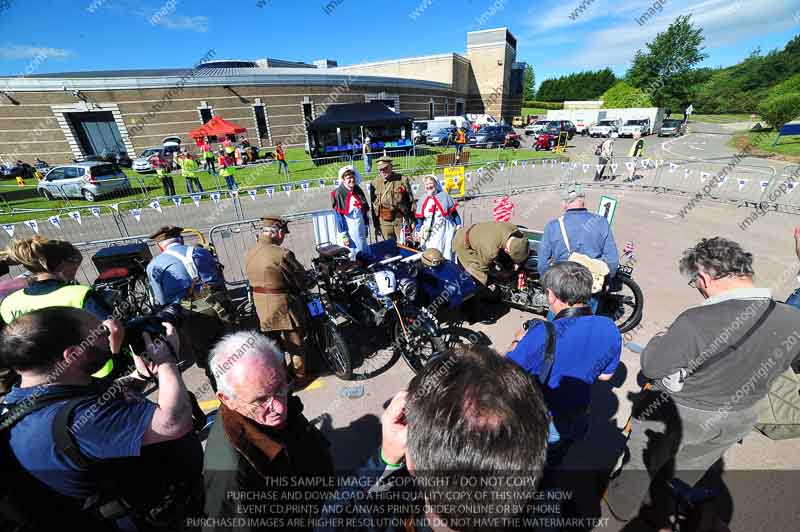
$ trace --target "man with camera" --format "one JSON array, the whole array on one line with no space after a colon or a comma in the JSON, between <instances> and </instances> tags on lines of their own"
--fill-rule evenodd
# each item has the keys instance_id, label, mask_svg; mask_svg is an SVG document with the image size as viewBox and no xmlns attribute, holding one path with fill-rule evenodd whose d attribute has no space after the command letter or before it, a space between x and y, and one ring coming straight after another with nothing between
<instances>
[{"instance_id":1,"label":"man with camera","mask_svg":"<svg viewBox=\"0 0 800 532\"><path fill-rule=\"evenodd\" d=\"M531 320L529 328L520 330L510 346L508 357L541 382L547 404L552 416L549 429L547 464L551 469L560 465L572 444L585 436L590 426L591 385L597 380L610 380L620 362L622 338L614 322L606 317L593 315L587 304L591 296L592 276L586 267L578 263L562 261L549 268L542 279L542 286L546 293L550 309L555 313L554 322Z\"/></svg>"},{"instance_id":2,"label":"man with camera","mask_svg":"<svg viewBox=\"0 0 800 532\"><path fill-rule=\"evenodd\" d=\"M125 333L120 323L110 319L102 322L81 308L51 307L28 313L7 326L0 340L0 364L14 369L22 379L4 399L0 419L4 482L0 514L35 530L62 528L65 522L81 530L132 529L145 521L174 530L192 506L196 511L202 489L202 448L193 430L190 398L175 362L179 344L174 326L165 323L161 338L142 334L146 353L133 357L139 374L155 376L159 386L158 403L130 394L120 382L104 390L92 384L91 374L121 348Z\"/></svg>"},{"instance_id":3,"label":"man with camera","mask_svg":"<svg viewBox=\"0 0 800 532\"><path fill-rule=\"evenodd\" d=\"M160 305L180 305L184 311L180 314L182 338L187 347L181 355L189 353L199 367L203 368L211 384L215 387L214 376L208 369L208 352L215 342L225 334L227 326L233 319L230 310L230 300L220 266L211 252L201 247L185 245L182 235L183 228L174 226L164 226L149 236L162 252L147 265L147 274L156 302Z\"/></svg>"},{"instance_id":4,"label":"man with camera","mask_svg":"<svg viewBox=\"0 0 800 532\"><path fill-rule=\"evenodd\" d=\"M245 267L252 291L261 331L276 342L290 356L296 386L302 387L308 384L309 379L304 342L306 327L306 310L301 296L307 285L306 271L296 258L292 251L281 247L288 232L288 222L278 216L266 216L261 218L262 230L256 246L248 251L245 258Z\"/></svg>"}]
</instances>

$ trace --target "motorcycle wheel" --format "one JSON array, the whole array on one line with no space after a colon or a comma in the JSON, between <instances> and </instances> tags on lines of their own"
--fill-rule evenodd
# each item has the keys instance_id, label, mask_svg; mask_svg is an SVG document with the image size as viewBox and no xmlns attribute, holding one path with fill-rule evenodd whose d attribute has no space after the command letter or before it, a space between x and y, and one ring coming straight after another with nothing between
<instances>
[{"instance_id":1,"label":"motorcycle wheel","mask_svg":"<svg viewBox=\"0 0 800 532\"><path fill-rule=\"evenodd\" d=\"M409 367L415 374L419 373L426 364L436 356L445 350L445 345L440 337L431 336L424 331L428 328L425 323L417 323L417 333L413 333L408 337L404 337L403 330L399 321L395 320L392 333L393 343ZM410 320L406 323L406 327L416 320L407 317Z\"/></svg>"},{"instance_id":2,"label":"motorcycle wheel","mask_svg":"<svg viewBox=\"0 0 800 532\"><path fill-rule=\"evenodd\" d=\"M348 380L352 379L352 364L350 351L340 332L333 323L327 321L318 325L318 335L319 351L326 364L337 377L343 380Z\"/></svg>"},{"instance_id":3,"label":"motorcycle wheel","mask_svg":"<svg viewBox=\"0 0 800 532\"><path fill-rule=\"evenodd\" d=\"M643 315L643 311L644 299L642 291L638 284L633 279L623 276L620 280L621 286L620 290L603 295L601 299L598 314L604 315L614 320L621 334L623 334L633 329L641 322Z\"/></svg>"}]
</instances>

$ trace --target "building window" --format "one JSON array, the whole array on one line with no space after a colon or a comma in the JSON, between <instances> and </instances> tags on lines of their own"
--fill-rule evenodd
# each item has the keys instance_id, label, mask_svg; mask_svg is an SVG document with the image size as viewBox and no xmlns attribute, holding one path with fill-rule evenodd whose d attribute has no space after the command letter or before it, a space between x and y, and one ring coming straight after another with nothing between
<instances>
[{"instance_id":1,"label":"building window","mask_svg":"<svg viewBox=\"0 0 800 532\"><path fill-rule=\"evenodd\" d=\"M269 145L269 133L267 123L266 113L264 105L253 105L256 122L256 128L260 146Z\"/></svg>"},{"instance_id":2,"label":"building window","mask_svg":"<svg viewBox=\"0 0 800 532\"><path fill-rule=\"evenodd\" d=\"M213 113L212 109L207 107L208 108L201 108L199 109L201 121L204 124L208 122L212 119L213 115Z\"/></svg>"},{"instance_id":3,"label":"building window","mask_svg":"<svg viewBox=\"0 0 800 532\"><path fill-rule=\"evenodd\" d=\"M428 117L429 121L434 119L435 112L434 107L434 101L431 99L429 103Z\"/></svg>"},{"instance_id":4,"label":"building window","mask_svg":"<svg viewBox=\"0 0 800 532\"><path fill-rule=\"evenodd\" d=\"M456 110L455 114L459 116L464 115L465 113L465 103L464 99L458 99L457 97L456 101L455 106L456 104Z\"/></svg>"},{"instance_id":5,"label":"building window","mask_svg":"<svg viewBox=\"0 0 800 532\"><path fill-rule=\"evenodd\" d=\"M449 116L449 101L446 97L445 99L445 103L444 107L445 109L444 116Z\"/></svg>"}]
</instances>

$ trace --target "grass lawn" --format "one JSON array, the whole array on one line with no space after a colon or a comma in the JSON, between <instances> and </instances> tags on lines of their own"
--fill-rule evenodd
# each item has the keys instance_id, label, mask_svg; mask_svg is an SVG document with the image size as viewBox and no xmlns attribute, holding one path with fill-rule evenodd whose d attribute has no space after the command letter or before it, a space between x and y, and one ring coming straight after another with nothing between
<instances>
[{"instance_id":1,"label":"grass lawn","mask_svg":"<svg viewBox=\"0 0 800 532\"><path fill-rule=\"evenodd\" d=\"M752 153L755 155L761 155L778 154L794 158L800 161L800 136L785 136L781 137L777 145L772 146L778 133L773 131L765 132L744 132L735 136L729 144L735 148L740 150L745 149L748 145L752 147Z\"/></svg>"},{"instance_id":2,"label":"grass lawn","mask_svg":"<svg viewBox=\"0 0 800 532\"><path fill-rule=\"evenodd\" d=\"M0 223L20 222L33 218L42 219L54 214L53 212L25 212L29 209L62 209L66 211L97 205L119 204L122 211L139 208L163 194L161 183L154 173L139 174L128 168L123 171L129 176L129 181L135 192L90 202L80 199L57 199L49 201L40 196L30 180L25 188L16 186L13 180L7 179L0 186ZM283 183L309 181L311 187L319 186L319 179L325 179L329 185L337 178L339 168L347 163L333 160L328 164L315 166L302 148L291 148L286 150L290 173L289 180L283 175L278 175L278 167L276 163L254 165L237 168L235 174L238 185L243 189L269 185L279 185ZM421 156L395 158L395 170L402 174L417 175L435 171L436 154L453 152L454 148L434 147L420 147ZM470 153L470 167L496 160L532 159L553 157L551 152L538 152L530 149L506 150L467 149ZM205 172L197 172L205 192L225 189L224 178L212 176ZM184 196L187 192L184 178L177 172L172 174L177 194ZM373 159L372 173L365 176L368 180L376 175L377 170ZM357 161L355 167L363 174L363 161ZM162 205L171 206L171 202L162 201ZM202 201L211 201L206 194Z\"/></svg>"}]
</instances>

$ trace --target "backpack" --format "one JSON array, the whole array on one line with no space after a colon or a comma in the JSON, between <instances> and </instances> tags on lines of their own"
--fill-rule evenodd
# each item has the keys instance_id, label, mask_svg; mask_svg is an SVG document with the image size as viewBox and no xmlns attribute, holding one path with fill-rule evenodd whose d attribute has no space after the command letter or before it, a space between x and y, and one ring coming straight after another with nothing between
<instances>
[{"instance_id":1,"label":"backpack","mask_svg":"<svg viewBox=\"0 0 800 532\"><path fill-rule=\"evenodd\" d=\"M596 156L600 156L602 153L602 149L604 142L600 142L596 147L595 152L594 152Z\"/></svg>"},{"instance_id":2,"label":"backpack","mask_svg":"<svg viewBox=\"0 0 800 532\"><path fill-rule=\"evenodd\" d=\"M64 523L69 523L71 529L89 532L117 531L119 522L139 530L182 530L188 517L201 515L203 498L202 471L202 448L193 445L194 431L177 440L143 447L139 457L95 461L82 454L71 431L74 411L84 402L98 400L100 393L82 388L52 394L33 396L33 400L9 405L0 414L0 460L4 478L0 485L0 529L24 532L43 532L63 528ZM98 492L85 500L78 499L57 493L25 470L16 459L9 445L10 429L25 416L42 408L64 400L68 401L59 410L51 428L56 448L79 467L89 470L98 481ZM197 471L189 472L186 464L198 463ZM7 527L7 523L17 524L17 528ZM193 455L192 450L198 451L200 455Z\"/></svg>"},{"instance_id":3,"label":"backpack","mask_svg":"<svg viewBox=\"0 0 800 532\"><path fill-rule=\"evenodd\" d=\"M582 253L572 251L565 227L564 222L564 217L562 216L558 219L565 246L570 254L567 260L581 264L589 270L592 276L593 282L591 293L596 294L602 290L604 285L606 276L609 274L610 270L607 264L602 260L598 259L594 259Z\"/></svg>"}]
</instances>

